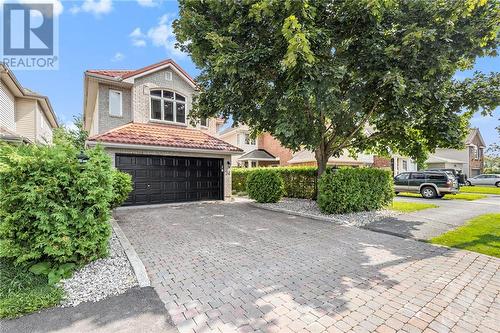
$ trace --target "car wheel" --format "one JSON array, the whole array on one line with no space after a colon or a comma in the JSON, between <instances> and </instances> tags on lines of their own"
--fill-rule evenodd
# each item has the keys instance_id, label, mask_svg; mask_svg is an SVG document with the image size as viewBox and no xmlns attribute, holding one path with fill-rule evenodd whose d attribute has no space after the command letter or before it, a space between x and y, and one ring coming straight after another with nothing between
<instances>
[{"instance_id":1,"label":"car wheel","mask_svg":"<svg viewBox=\"0 0 500 333\"><path fill-rule=\"evenodd\" d=\"M466 181L466 185L468 186L472 186L471 182L470 181Z\"/></svg>"},{"instance_id":2,"label":"car wheel","mask_svg":"<svg viewBox=\"0 0 500 333\"><path fill-rule=\"evenodd\" d=\"M496 182L495 185L496 187L500 187L500 182Z\"/></svg>"},{"instance_id":3,"label":"car wheel","mask_svg":"<svg viewBox=\"0 0 500 333\"><path fill-rule=\"evenodd\" d=\"M437 194L435 189L434 188L429 186L426 186L421 189L421 193L422 197L426 199L430 199L435 198Z\"/></svg>"}]
</instances>

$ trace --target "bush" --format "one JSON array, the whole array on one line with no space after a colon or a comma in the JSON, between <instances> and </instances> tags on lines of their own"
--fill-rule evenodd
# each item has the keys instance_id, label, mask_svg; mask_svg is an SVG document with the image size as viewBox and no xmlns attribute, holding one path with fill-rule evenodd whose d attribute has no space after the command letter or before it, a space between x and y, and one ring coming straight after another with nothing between
<instances>
[{"instance_id":1,"label":"bush","mask_svg":"<svg viewBox=\"0 0 500 333\"><path fill-rule=\"evenodd\" d=\"M132 184L132 179L130 175L126 173L120 171L114 168L112 175L112 186L113 198L110 204L112 209L121 206L126 199L127 199L129 194L133 189Z\"/></svg>"},{"instance_id":2,"label":"bush","mask_svg":"<svg viewBox=\"0 0 500 333\"><path fill-rule=\"evenodd\" d=\"M276 168L283 180L285 188L285 197L294 198L311 199L315 199L317 183L317 167L309 167L282 167Z\"/></svg>"},{"instance_id":3,"label":"bush","mask_svg":"<svg viewBox=\"0 0 500 333\"><path fill-rule=\"evenodd\" d=\"M249 197L260 203L264 203L277 202L282 198L284 191L283 179L280 176L274 169L267 169L263 168L261 169L256 169L249 174L247 180L247 190Z\"/></svg>"},{"instance_id":4,"label":"bush","mask_svg":"<svg viewBox=\"0 0 500 333\"><path fill-rule=\"evenodd\" d=\"M250 169L244 168L236 168L232 170L232 189L237 193L246 191L246 180L249 174L256 170L265 169L270 169L276 171L282 177L284 184L284 196L292 198L301 198L314 199L315 197L317 182L317 167L276 167L274 168L254 168Z\"/></svg>"},{"instance_id":5,"label":"bush","mask_svg":"<svg viewBox=\"0 0 500 333\"><path fill-rule=\"evenodd\" d=\"M345 213L374 210L380 209L390 204L394 195L393 180L389 171L371 168L346 168L332 172L328 172L322 175L318 185L318 205L322 212L329 214L338 213Z\"/></svg>"},{"instance_id":6,"label":"bush","mask_svg":"<svg viewBox=\"0 0 500 333\"><path fill-rule=\"evenodd\" d=\"M232 189L235 193L242 192L246 191L246 181L247 177L250 172L251 171L256 169L240 168L232 168L231 172L232 178Z\"/></svg>"},{"instance_id":7,"label":"bush","mask_svg":"<svg viewBox=\"0 0 500 333\"><path fill-rule=\"evenodd\" d=\"M76 267L107 255L108 242L111 232L109 221L111 203L115 204L122 199L127 188L125 177L116 174L112 167L110 157L99 147L85 151L90 159L82 166L77 159L78 151L73 145L61 145L50 146L23 145L18 147L4 145L0 146L0 230L0 257L8 258L18 265L31 266L31 272L47 274L53 282L69 274ZM119 199L113 192L115 186L120 187Z\"/></svg>"}]
</instances>

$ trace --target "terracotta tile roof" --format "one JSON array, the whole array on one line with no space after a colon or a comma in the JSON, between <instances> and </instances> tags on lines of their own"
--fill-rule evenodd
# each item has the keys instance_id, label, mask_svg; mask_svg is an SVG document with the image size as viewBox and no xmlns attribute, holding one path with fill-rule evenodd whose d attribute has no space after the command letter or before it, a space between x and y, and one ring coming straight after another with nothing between
<instances>
[{"instance_id":1,"label":"terracotta tile roof","mask_svg":"<svg viewBox=\"0 0 500 333\"><path fill-rule=\"evenodd\" d=\"M114 78L123 78L123 76L132 72L134 72L134 70L87 70L88 73L97 74L107 76Z\"/></svg>"},{"instance_id":2,"label":"terracotta tile roof","mask_svg":"<svg viewBox=\"0 0 500 333\"><path fill-rule=\"evenodd\" d=\"M183 69L176 63L171 59L167 59L162 61L136 70L87 70L88 73L98 74L114 78L121 79L125 79L148 71L165 65L170 64L182 73L194 84L196 83L192 77Z\"/></svg>"},{"instance_id":3,"label":"terracotta tile roof","mask_svg":"<svg viewBox=\"0 0 500 333\"><path fill-rule=\"evenodd\" d=\"M242 150L221 140L211 136L197 129L187 128L181 126L157 124L130 123L98 135L89 138L88 141L138 145L159 146L179 148L198 149L203 149L215 151L225 151L242 152Z\"/></svg>"}]
</instances>

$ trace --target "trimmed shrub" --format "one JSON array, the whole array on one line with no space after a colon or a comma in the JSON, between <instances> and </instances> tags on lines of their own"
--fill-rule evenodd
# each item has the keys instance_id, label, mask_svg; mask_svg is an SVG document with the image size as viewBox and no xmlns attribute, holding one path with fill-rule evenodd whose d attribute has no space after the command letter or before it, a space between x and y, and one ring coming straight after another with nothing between
<instances>
[{"instance_id":1,"label":"trimmed shrub","mask_svg":"<svg viewBox=\"0 0 500 333\"><path fill-rule=\"evenodd\" d=\"M390 203L394 195L393 180L389 171L371 168L347 168L340 169L335 172L325 172L319 181L318 188L318 205L322 212L329 214L338 213L346 213L381 209Z\"/></svg>"},{"instance_id":2,"label":"trimmed shrub","mask_svg":"<svg viewBox=\"0 0 500 333\"><path fill-rule=\"evenodd\" d=\"M246 191L246 180L249 174L256 170L267 169L272 169L280 175L284 183L284 196L292 198L301 198L314 199L315 197L317 182L317 167L276 167L274 168L254 168L250 169L244 168L236 168L232 169L232 188L235 193L238 193Z\"/></svg>"},{"instance_id":3,"label":"trimmed shrub","mask_svg":"<svg viewBox=\"0 0 500 333\"><path fill-rule=\"evenodd\" d=\"M268 168L269 169L264 168L260 169L256 169L249 173L247 180L247 192L249 197L260 203L265 203L278 202L282 198L284 191L283 179L280 176L274 169Z\"/></svg>"},{"instance_id":4,"label":"trimmed shrub","mask_svg":"<svg viewBox=\"0 0 500 333\"><path fill-rule=\"evenodd\" d=\"M111 208L115 208L121 206L126 199L127 199L129 194L133 189L132 184L132 177L128 174L120 171L115 168L112 173L112 186L113 198L110 204Z\"/></svg>"},{"instance_id":5,"label":"trimmed shrub","mask_svg":"<svg viewBox=\"0 0 500 333\"><path fill-rule=\"evenodd\" d=\"M232 181L232 189L235 193L244 192L246 191L246 180L248 175L251 171L256 169L240 168L233 168L231 169Z\"/></svg>"},{"instance_id":6,"label":"trimmed shrub","mask_svg":"<svg viewBox=\"0 0 500 333\"><path fill-rule=\"evenodd\" d=\"M111 227L109 223L111 203L116 204L122 200L128 188L126 176L117 175L112 167L110 157L99 147L85 151L90 159L82 166L77 159L78 151L74 146L61 144L53 146L24 145L17 147L6 145L0 145L0 224L0 257L8 258L18 264L30 266L33 273L48 275L51 282L66 276L76 267L107 255ZM114 188L118 189L119 194L115 196Z\"/></svg>"},{"instance_id":7,"label":"trimmed shrub","mask_svg":"<svg viewBox=\"0 0 500 333\"><path fill-rule=\"evenodd\" d=\"M305 167L282 167L276 168L284 182L285 191L284 196L291 198L315 199L317 180L317 167L303 166Z\"/></svg>"}]
</instances>

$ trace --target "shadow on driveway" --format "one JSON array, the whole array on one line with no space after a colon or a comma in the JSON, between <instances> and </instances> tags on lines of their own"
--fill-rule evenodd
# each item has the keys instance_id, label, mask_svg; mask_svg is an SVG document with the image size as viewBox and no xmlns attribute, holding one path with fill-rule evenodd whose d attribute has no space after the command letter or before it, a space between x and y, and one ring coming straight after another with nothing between
<instances>
[{"instance_id":1,"label":"shadow on driveway","mask_svg":"<svg viewBox=\"0 0 500 333\"><path fill-rule=\"evenodd\" d=\"M0 320L0 332L11 333L68 332L92 332L96 333L105 332L118 332L122 333L143 332L176 333L177 331L168 321L168 316L164 305L152 287L145 288L134 288L123 294L107 298L96 303L90 302L83 303L75 307L59 308L53 308L12 320Z\"/></svg>"},{"instance_id":2,"label":"shadow on driveway","mask_svg":"<svg viewBox=\"0 0 500 333\"><path fill-rule=\"evenodd\" d=\"M466 251L453 250L360 229L255 208L245 203L195 203L188 205L176 205L154 208L138 208L116 212L116 218L144 263L155 288L180 332L313 332L339 331L350 332L396 331L421 332L429 327L435 331L465 330L487 332L495 328L498 308L493 305L500 290L497 282L500 260Z\"/></svg>"}]
</instances>

